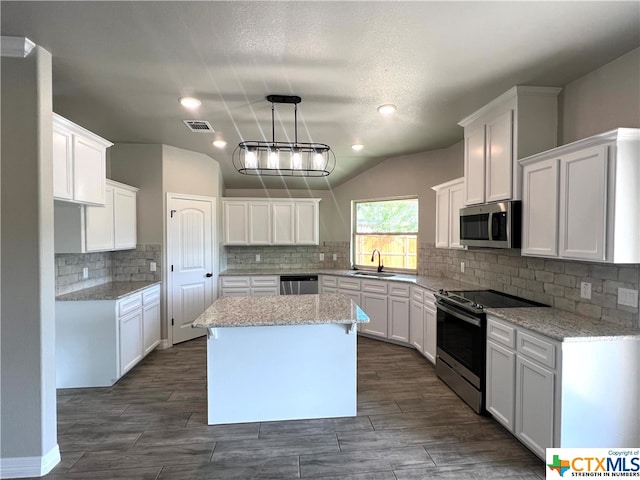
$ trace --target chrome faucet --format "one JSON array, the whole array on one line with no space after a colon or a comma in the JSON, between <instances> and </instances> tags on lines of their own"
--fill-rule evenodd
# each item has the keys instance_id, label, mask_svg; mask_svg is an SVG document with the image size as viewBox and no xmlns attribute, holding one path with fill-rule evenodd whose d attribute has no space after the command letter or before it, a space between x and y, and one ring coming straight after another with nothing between
<instances>
[{"instance_id":1,"label":"chrome faucet","mask_svg":"<svg viewBox=\"0 0 640 480\"><path fill-rule=\"evenodd\" d=\"M371 262L373 262L375 257L375 254L377 251L378 255L378 264L377 271L382 273L384 265L382 264L381 257L381 253L378 249L374 249L372 253Z\"/></svg>"}]
</instances>

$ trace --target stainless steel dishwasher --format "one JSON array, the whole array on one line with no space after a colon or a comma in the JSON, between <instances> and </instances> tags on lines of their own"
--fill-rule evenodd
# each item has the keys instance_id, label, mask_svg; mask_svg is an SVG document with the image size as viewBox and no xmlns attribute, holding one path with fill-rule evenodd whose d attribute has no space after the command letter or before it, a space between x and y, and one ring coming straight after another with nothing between
<instances>
[{"instance_id":1,"label":"stainless steel dishwasher","mask_svg":"<svg viewBox=\"0 0 640 480\"><path fill-rule=\"evenodd\" d=\"M318 294L318 275L280 275L280 295L287 295Z\"/></svg>"}]
</instances>

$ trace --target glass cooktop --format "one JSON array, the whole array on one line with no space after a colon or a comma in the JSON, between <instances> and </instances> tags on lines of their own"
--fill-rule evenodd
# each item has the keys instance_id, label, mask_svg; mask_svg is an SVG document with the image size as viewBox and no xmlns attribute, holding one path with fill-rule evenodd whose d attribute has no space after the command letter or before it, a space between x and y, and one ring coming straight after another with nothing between
<instances>
[{"instance_id":1,"label":"glass cooktop","mask_svg":"<svg viewBox=\"0 0 640 480\"><path fill-rule=\"evenodd\" d=\"M499 292L494 290L474 290L470 291L448 291L449 295L455 297L456 302L463 304L478 304L485 307L496 308L508 308L531 307L549 307L547 305L533 301Z\"/></svg>"}]
</instances>

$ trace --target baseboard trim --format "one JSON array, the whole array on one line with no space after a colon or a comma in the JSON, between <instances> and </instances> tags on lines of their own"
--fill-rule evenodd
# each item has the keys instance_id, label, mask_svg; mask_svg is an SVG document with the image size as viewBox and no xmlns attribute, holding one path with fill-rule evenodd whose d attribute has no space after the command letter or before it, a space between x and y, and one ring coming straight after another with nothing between
<instances>
[{"instance_id":1,"label":"baseboard trim","mask_svg":"<svg viewBox=\"0 0 640 480\"><path fill-rule=\"evenodd\" d=\"M43 456L4 458L0 458L0 479L9 479L33 477L41 477L46 475L60 462L61 458L58 443L50 451Z\"/></svg>"},{"instance_id":2,"label":"baseboard trim","mask_svg":"<svg viewBox=\"0 0 640 480\"><path fill-rule=\"evenodd\" d=\"M172 344L168 339L162 339L159 344L157 348L161 350L163 349L172 348L173 345Z\"/></svg>"}]
</instances>

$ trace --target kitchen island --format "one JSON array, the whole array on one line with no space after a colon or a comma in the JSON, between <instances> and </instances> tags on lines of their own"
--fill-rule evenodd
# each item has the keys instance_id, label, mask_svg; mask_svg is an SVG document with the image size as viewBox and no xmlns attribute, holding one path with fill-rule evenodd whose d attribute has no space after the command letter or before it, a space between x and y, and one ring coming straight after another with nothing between
<instances>
[{"instance_id":1,"label":"kitchen island","mask_svg":"<svg viewBox=\"0 0 640 480\"><path fill-rule=\"evenodd\" d=\"M356 380L357 324L369 322L368 316L347 296L340 294L252 297L222 297L215 302L193 322L193 327L208 329L207 348L208 420L209 425L231 423L351 416L356 416Z\"/></svg>"}]
</instances>

